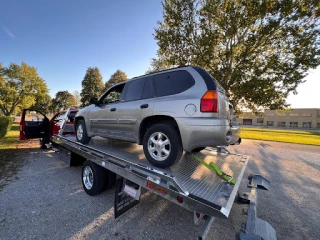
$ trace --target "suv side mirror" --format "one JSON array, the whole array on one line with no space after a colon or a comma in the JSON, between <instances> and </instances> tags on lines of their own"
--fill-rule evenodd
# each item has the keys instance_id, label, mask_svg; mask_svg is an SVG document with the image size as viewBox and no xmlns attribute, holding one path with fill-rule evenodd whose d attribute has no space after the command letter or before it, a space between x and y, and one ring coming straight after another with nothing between
<instances>
[{"instance_id":1,"label":"suv side mirror","mask_svg":"<svg viewBox=\"0 0 320 240\"><path fill-rule=\"evenodd\" d=\"M98 103L98 102L97 98L93 97L92 96L89 100L90 105L91 104L93 104L97 105Z\"/></svg>"}]
</instances>

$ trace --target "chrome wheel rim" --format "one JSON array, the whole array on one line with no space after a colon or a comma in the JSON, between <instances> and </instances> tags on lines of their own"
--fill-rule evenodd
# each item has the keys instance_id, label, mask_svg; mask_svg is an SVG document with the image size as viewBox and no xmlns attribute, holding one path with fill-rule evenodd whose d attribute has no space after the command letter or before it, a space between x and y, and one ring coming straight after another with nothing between
<instances>
[{"instance_id":1,"label":"chrome wheel rim","mask_svg":"<svg viewBox=\"0 0 320 240\"><path fill-rule=\"evenodd\" d=\"M77 130L77 136L79 140L81 140L83 136L83 128L82 124L79 124Z\"/></svg>"},{"instance_id":2,"label":"chrome wheel rim","mask_svg":"<svg viewBox=\"0 0 320 240\"><path fill-rule=\"evenodd\" d=\"M88 166L86 166L83 171L83 182L86 188L86 189L90 190L92 188L93 184L93 174L92 169Z\"/></svg>"},{"instance_id":3,"label":"chrome wheel rim","mask_svg":"<svg viewBox=\"0 0 320 240\"><path fill-rule=\"evenodd\" d=\"M158 161L163 161L169 157L171 150L171 144L169 138L163 133L159 132L155 132L149 137L148 144L148 151L152 158Z\"/></svg>"}]
</instances>

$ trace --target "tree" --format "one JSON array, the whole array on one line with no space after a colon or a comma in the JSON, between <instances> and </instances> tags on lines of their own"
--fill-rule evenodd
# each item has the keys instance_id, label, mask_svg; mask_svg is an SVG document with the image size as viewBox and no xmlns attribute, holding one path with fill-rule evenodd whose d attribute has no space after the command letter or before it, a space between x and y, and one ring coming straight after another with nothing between
<instances>
[{"instance_id":1,"label":"tree","mask_svg":"<svg viewBox=\"0 0 320 240\"><path fill-rule=\"evenodd\" d=\"M169 64L159 55L158 57L160 58L152 58L151 61L150 65L151 65L146 72L146 74L150 74L156 72L164 70L169 68L173 66Z\"/></svg>"},{"instance_id":2,"label":"tree","mask_svg":"<svg viewBox=\"0 0 320 240\"><path fill-rule=\"evenodd\" d=\"M71 93L67 91L59 91L58 93L57 91L55 98L52 99L52 107L54 111L55 112L59 111L62 109L66 109L76 105L76 101Z\"/></svg>"},{"instance_id":3,"label":"tree","mask_svg":"<svg viewBox=\"0 0 320 240\"><path fill-rule=\"evenodd\" d=\"M105 84L105 91L111 87L116 84L124 81L128 79L126 74L120 70L118 70L113 74L112 74L110 78Z\"/></svg>"},{"instance_id":4,"label":"tree","mask_svg":"<svg viewBox=\"0 0 320 240\"><path fill-rule=\"evenodd\" d=\"M75 90L72 94L75 100L75 104L76 102L75 106L80 106L81 102L81 99L79 91Z\"/></svg>"},{"instance_id":5,"label":"tree","mask_svg":"<svg viewBox=\"0 0 320 240\"><path fill-rule=\"evenodd\" d=\"M104 89L104 85L102 76L98 68L96 67L89 67L86 72L85 76L82 82L82 89L80 94L81 98L81 106L83 107L89 105L89 99L92 97L98 98L100 96Z\"/></svg>"},{"instance_id":6,"label":"tree","mask_svg":"<svg viewBox=\"0 0 320 240\"><path fill-rule=\"evenodd\" d=\"M50 95L49 94L45 94L42 96L37 95L35 101L35 102L30 108L37 110L45 114L51 112L50 109L51 104L52 100Z\"/></svg>"},{"instance_id":7,"label":"tree","mask_svg":"<svg viewBox=\"0 0 320 240\"><path fill-rule=\"evenodd\" d=\"M36 99L42 99L48 93L48 89L45 81L39 76L35 67L30 66L23 62L19 65L12 62L8 67L3 67L0 63L0 109L4 115L9 116L17 111L17 110L30 107L32 105L36 102Z\"/></svg>"},{"instance_id":8,"label":"tree","mask_svg":"<svg viewBox=\"0 0 320 240\"><path fill-rule=\"evenodd\" d=\"M197 65L204 68L221 83L224 88L229 91L236 104L237 109L246 108L253 110L264 108L274 109L287 107L286 99L289 93L297 94L296 89L299 84L303 83L309 69L316 68L320 63L320 44L319 1L285 0L270 1L264 0L259 1L253 0L166 0L162 2L163 8L163 21L159 22L159 26L155 31L154 37L159 47L157 52L159 64L166 66L189 65Z\"/></svg>"}]
</instances>

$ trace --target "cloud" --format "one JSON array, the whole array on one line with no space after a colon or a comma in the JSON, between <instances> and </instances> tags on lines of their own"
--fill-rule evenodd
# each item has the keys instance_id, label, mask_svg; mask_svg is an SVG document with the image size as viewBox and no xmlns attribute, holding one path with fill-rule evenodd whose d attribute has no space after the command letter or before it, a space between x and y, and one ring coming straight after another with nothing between
<instances>
[{"instance_id":1,"label":"cloud","mask_svg":"<svg viewBox=\"0 0 320 240\"><path fill-rule=\"evenodd\" d=\"M3 25L1 27L7 34L7 35L13 39L15 38L15 36L8 28Z\"/></svg>"}]
</instances>

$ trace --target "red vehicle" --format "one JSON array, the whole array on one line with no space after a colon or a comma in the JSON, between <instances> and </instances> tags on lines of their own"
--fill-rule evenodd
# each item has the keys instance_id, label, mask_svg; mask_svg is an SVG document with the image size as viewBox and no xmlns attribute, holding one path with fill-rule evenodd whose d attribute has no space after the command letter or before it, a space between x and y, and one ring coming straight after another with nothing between
<instances>
[{"instance_id":1,"label":"red vehicle","mask_svg":"<svg viewBox=\"0 0 320 240\"><path fill-rule=\"evenodd\" d=\"M37 111L30 109L24 109L22 113L20 124L20 140L24 140L38 138L40 139L40 144L42 148L46 148L45 144L49 143L50 137L54 135L58 134L63 120L65 117L66 111L62 111L57 113L49 120L44 114L39 111ZM63 135L74 134L74 118L79 109L74 109L70 111L64 130Z\"/></svg>"}]
</instances>

